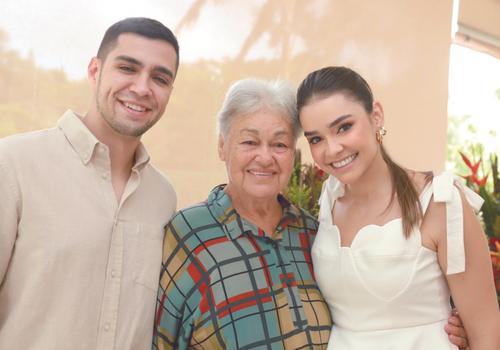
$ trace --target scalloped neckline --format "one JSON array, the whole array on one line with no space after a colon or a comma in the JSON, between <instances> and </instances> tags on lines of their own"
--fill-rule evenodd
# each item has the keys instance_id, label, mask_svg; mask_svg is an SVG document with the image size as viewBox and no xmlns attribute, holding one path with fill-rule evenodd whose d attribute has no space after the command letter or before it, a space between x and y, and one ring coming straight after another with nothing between
<instances>
[{"instance_id":1,"label":"scalloped neckline","mask_svg":"<svg viewBox=\"0 0 500 350\"><path fill-rule=\"evenodd\" d=\"M349 246L345 246L341 245L341 234L340 229L336 224L330 223L331 226L334 227L337 232L338 238L338 247L344 249L351 249L358 239L358 236L360 236L360 233L366 230L366 228L371 227L375 227L380 230L387 226L399 221L400 223L402 220L401 216L390 220L385 223L381 225L375 224L368 224L363 226L359 229L356 232Z\"/></svg>"}]
</instances>

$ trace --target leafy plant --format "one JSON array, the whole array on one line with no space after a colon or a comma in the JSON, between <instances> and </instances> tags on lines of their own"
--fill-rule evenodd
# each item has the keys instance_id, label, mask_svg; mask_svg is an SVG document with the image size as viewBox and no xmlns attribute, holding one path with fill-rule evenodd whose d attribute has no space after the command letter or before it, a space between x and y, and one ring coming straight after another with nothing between
<instances>
[{"instance_id":1,"label":"leafy plant","mask_svg":"<svg viewBox=\"0 0 500 350\"><path fill-rule=\"evenodd\" d=\"M484 229L486 233L489 237L495 237L500 238L500 183L498 171L498 155L492 154L489 160L491 173L487 172L484 168L483 155L481 151L478 160L472 160L463 153L460 152L462 158L470 173L461 177L466 178L466 184L483 198L484 202L481 210Z\"/></svg>"},{"instance_id":2,"label":"leafy plant","mask_svg":"<svg viewBox=\"0 0 500 350\"><path fill-rule=\"evenodd\" d=\"M482 151L478 153L479 159L473 161L463 153L459 152L463 161L471 173L464 176L467 186L477 192L483 198L484 203L481 209L482 222L489 244L498 301L500 302L500 182L498 170L498 154L491 154L489 158L491 173L487 173L483 167L483 155L482 148L478 148Z\"/></svg>"},{"instance_id":3,"label":"leafy plant","mask_svg":"<svg viewBox=\"0 0 500 350\"><path fill-rule=\"evenodd\" d=\"M316 218L319 212L319 205L318 201L320 196L323 182L327 176L323 171L313 164L303 164L302 162L300 150L298 150L295 157L294 168L288 185L285 191L286 197L294 204L306 210Z\"/></svg>"}]
</instances>

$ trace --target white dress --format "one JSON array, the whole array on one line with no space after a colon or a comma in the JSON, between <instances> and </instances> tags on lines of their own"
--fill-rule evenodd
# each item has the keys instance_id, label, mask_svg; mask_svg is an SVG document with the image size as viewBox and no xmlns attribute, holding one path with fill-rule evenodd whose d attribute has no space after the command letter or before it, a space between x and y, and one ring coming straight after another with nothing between
<instances>
[{"instance_id":1,"label":"white dress","mask_svg":"<svg viewBox=\"0 0 500 350\"><path fill-rule=\"evenodd\" d=\"M423 350L458 349L448 341L444 328L450 313L450 294L445 278L438 263L436 252L422 246L420 230L416 228L408 239L403 236L401 219L392 220L382 226L368 224L358 231L350 247L341 247L339 229L332 222L331 211L336 199L344 194L344 186L331 176L325 183L320 200L319 229L312 250L313 264L318 285L330 309L334 323L328 348L332 350L397 350ZM431 199L446 203L447 225L447 275L465 271L462 204L459 192L454 183L454 177L449 172L435 177L422 193L420 199L424 213ZM478 210L483 200L473 192L456 181L473 207Z\"/></svg>"}]
</instances>

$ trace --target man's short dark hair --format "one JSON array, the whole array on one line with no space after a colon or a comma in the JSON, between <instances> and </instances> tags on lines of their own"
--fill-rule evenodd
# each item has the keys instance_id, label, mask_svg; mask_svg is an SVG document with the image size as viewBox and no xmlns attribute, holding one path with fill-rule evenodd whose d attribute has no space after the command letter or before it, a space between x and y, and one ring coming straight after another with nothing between
<instances>
[{"instance_id":1,"label":"man's short dark hair","mask_svg":"<svg viewBox=\"0 0 500 350\"><path fill-rule=\"evenodd\" d=\"M151 39L157 39L162 40L172 45L177 55L176 68L177 70L179 63L179 47L177 39L170 29L157 20L143 17L132 17L121 20L109 27L105 33L98 50L97 57L103 61L105 60L109 52L113 49L117 42L119 35L126 33L132 33Z\"/></svg>"}]
</instances>

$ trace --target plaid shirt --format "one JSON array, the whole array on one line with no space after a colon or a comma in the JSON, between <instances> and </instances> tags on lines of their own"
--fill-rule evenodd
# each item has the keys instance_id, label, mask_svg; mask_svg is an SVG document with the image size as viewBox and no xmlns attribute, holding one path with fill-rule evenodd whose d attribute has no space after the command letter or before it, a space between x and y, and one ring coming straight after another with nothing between
<instances>
[{"instance_id":1,"label":"plaid shirt","mask_svg":"<svg viewBox=\"0 0 500 350\"><path fill-rule=\"evenodd\" d=\"M306 212L293 206L282 196L277 197L283 209L283 215L272 238L237 214L222 186L217 186L209 195L207 202L182 210L175 215L166 227L163 258L156 310L156 326L152 349L326 349L332 324L328 308L321 295L314 278L310 250L317 231L317 221Z\"/></svg>"}]
</instances>

